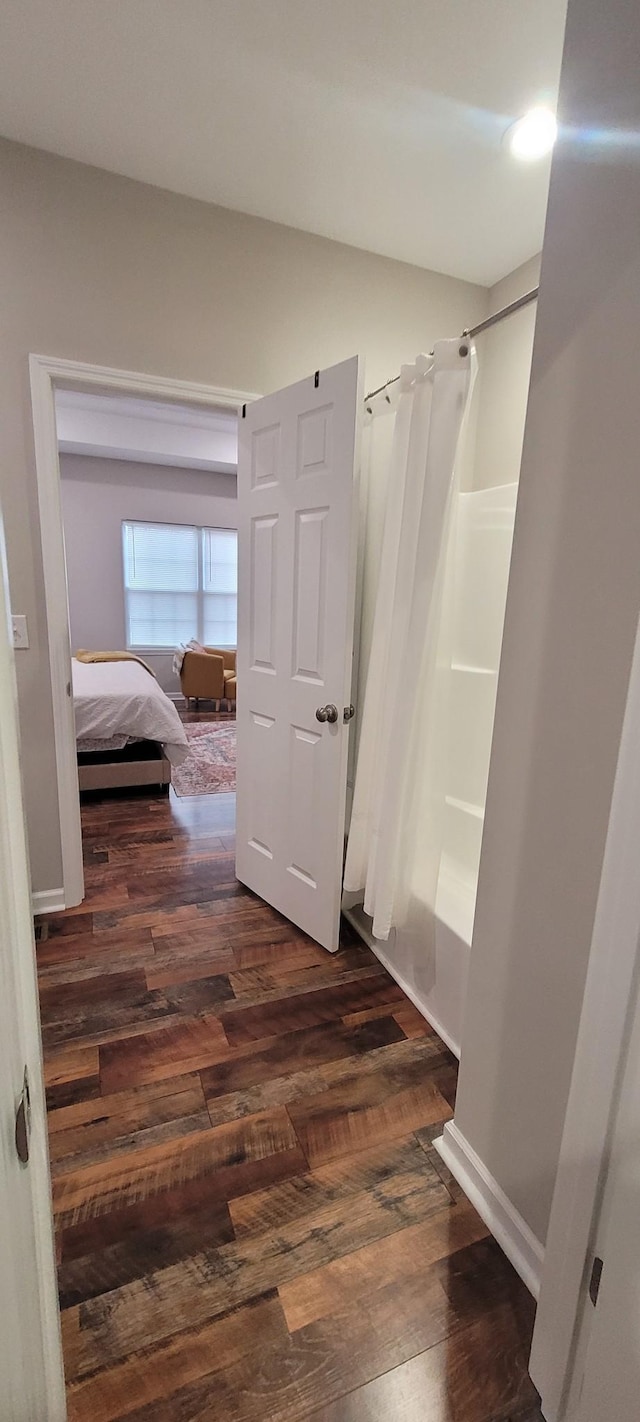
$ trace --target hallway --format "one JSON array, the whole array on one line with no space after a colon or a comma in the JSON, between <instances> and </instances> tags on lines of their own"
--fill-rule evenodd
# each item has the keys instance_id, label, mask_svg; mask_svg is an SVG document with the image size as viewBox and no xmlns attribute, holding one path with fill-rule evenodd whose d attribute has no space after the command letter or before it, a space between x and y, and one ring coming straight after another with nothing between
<instances>
[{"instance_id":1,"label":"hallway","mask_svg":"<svg viewBox=\"0 0 640 1422\"><path fill-rule=\"evenodd\" d=\"M530 1297L430 1144L452 1112L457 1063L374 957L347 928L340 953L332 958L234 880L234 796L216 795L170 797L130 796L83 806L87 899L78 909L42 920L38 955L65 1362L70 1422L206 1422L446 1422L535 1422L541 1418L526 1368L533 1313Z\"/></svg>"}]
</instances>

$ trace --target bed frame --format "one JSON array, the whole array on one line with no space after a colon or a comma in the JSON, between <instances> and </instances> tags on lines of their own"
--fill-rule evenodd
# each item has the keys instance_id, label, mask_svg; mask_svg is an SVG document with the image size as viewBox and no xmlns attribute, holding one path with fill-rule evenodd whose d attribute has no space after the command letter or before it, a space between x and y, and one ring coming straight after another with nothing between
<instances>
[{"instance_id":1,"label":"bed frame","mask_svg":"<svg viewBox=\"0 0 640 1422\"><path fill-rule=\"evenodd\" d=\"M151 741L140 741L124 747L120 751L78 752L78 775L80 792L143 786L155 787L168 794L171 781L171 765L159 743Z\"/></svg>"}]
</instances>

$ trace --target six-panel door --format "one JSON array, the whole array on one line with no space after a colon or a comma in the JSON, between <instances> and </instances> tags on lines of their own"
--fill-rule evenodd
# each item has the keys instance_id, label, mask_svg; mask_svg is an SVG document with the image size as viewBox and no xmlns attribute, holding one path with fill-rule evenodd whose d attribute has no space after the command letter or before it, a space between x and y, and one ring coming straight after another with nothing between
<instances>
[{"instance_id":1,"label":"six-panel door","mask_svg":"<svg viewBox=\"0 0 640 1422\"><path fill-rule=\"evenodd\" d=\"M330 951L337 949L342 873L348 729L342 715L350 699L355 577L355 467L361 396L357 357L252 404L240 422L238 480L239 542L237 840L237 877ZM327 705L337 707L337 720L318 720L316 713Z\"/></svg>"}]
</instances>

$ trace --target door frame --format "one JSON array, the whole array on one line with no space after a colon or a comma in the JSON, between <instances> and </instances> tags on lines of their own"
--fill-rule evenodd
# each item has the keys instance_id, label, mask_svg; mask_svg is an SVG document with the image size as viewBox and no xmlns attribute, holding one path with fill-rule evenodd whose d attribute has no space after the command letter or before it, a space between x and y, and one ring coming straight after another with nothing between
<instances>
[{"instance_id":1,"label":"door frame","mask_svg":"<svg viewBox=\"0 0 640 1422\"><path fill-rule=\"evenodd\" d=\"M9 589L2 518L0 514L0 698L0 762L3 785L3 831L0 835L0 885L12 887L3 897L3 949L6 971L2 978L8 993L0 1005L0 1016L15 1024L22 1056L29 1073L32 1123L28 1166L23 1185L31 1194L32 1241L25 1241L14 1221L14 1242L18 1249L33 1249L34 1272L27 1267L18 1282L17 1298L6 1301L6 1307L14 1307L20 1327L23 1298L37 1290L38 1336L30 1338L29 1362L40 1407L50 1422L64 1422L67 1416L58 1300L42 1051L31 906L25 815L20 770L20 752L15 667L10 628ZM15 1200L10 1188L9 1157L13 1161L13 1126L20 1083L7 1074L4 1046L9 1050L11 1033L0 1030L2 1138L0 1142L0 1210L7 1219ZM0 1351L6 1342L0 1339Z\"/></svg>"},{"instance_id":2,"label":"door frame","mask_svg":"<svg viewBox=\"0 0 640 1422\"><path fill-rule=\"evenodd\" d=\"M71 654L65 550L54 392L59 388L131 395L143 398L234 410L240 417L242 405L261 397L252 393L30 353L29 367L35 450L35 459L50 671L63 878L60 895L47 893L42 903L36 893L34 903L35 911L50 911L73 907L85 898L75 732L71 686Z\"/></svg>"},{"instance_id":3,"label":"door frame","mask_svg":"<svg viewBox=\"0 0 640 1422\"><path fill-rule=\"evenodd\" d=\"M637 846L640 841L640 625L639 621L631 671L573 1071L551 1213L530 1367L548 1422L562 1422L568 1415L579 1379L590 1322L588 1287L620 1090L640 978L640 877L637 871Z\"/></svg>"}]
</instances>

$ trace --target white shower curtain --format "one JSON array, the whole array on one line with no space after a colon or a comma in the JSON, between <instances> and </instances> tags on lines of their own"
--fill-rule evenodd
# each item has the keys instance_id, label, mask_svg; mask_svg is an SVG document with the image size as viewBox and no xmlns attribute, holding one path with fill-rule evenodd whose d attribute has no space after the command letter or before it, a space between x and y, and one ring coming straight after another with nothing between
<instances>
[{"instance_id":1,"label":"white shower curtain","mask_svg":"<svg viewBox=\"0 0 640 1422\"><path fill-rule=\"evenodd\" d=\"M475 356L466 340L436 342L433 356L419 356L414 365L403 367L394 395L395 417L377 598L360 731L344 882L345 892L358 897L373 920L373 935L385 941L393 929L419 931L428 950L433 928L445 809L446 714L450 672L448 562L457 479L456 456L475 371Z\"/></svg>"}]
</instances>

